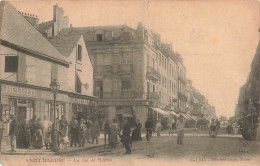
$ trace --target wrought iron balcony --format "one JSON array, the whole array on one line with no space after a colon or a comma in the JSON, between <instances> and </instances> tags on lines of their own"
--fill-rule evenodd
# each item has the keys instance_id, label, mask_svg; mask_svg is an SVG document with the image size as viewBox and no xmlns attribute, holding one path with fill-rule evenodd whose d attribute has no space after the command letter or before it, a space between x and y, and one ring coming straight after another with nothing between
<instances>
[{"instance_id":1,"label":"wrought iron balcony","mask_svg":"<svg viewBox=\"0 0 260 166\"><path fill-rule=\"evenodd\" d=\"M157 71L152 67L148 66L147 69L147 75L146 73L147 78L153 79L158 81L160 79L160 75L158 71Z\"/></svg>"}]
</instances>

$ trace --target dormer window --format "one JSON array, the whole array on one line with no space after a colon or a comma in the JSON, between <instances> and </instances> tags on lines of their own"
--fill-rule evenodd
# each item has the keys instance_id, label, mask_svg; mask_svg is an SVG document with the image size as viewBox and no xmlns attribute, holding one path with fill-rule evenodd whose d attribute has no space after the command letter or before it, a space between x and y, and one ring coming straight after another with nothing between
<instances>
[{"instance_id":1,"label":"dormer window","mask_svg":"<svg viewBox=\"0 0 260 166\"><path fill-rule=\"evenodd\" d=\"M82 46L80 45L78 45L77 52L77 60L80 61L82 60Z\"/></svg>"},{"instance_id":2,"label":"dormer window","mask_svg":"<svg viewBox=\"0 0 260 166\"><path fill-rule=\"evenodd\" d=\"M98 41L102 41L103 39L103 38L102 34L97 34L96 37L97 42Z\"/></svg>"}]
</instances>

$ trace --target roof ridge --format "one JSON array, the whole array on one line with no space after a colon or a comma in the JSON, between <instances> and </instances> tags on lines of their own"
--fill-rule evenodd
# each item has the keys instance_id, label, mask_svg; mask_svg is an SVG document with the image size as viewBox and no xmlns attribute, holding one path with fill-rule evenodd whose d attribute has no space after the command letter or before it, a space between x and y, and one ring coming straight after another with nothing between
<instances>
[{"instance_id":1,"label":"roof ridge","mask_svg":"<svg viewBox=\"0 0 260 166\"><path fill-rule=\"evenodd\" d=\"M3 16L2 20L1 31L0 30L1 38L4 40L22 48L30 50L40 55L42 55L57 61L68 64L68 61L47 39L43 37L39 31L26 19L24 17L12 4L6 1L5 1L3 14L1 15ZM16 32L14 27L10 27L12 25L9 24L14 24L14 23L18 26L24 26L22 32ZM28 35L30 32L31 34L30 36L26 36L25 34L21 35L16 39L14 35L18 33L25 33ZM32 44L33 41L29 41L31 38L35 40L36 43L33 47ZM15 22L17 23L13 22L16 21L9 18L19 19ZM9 26L10 28L8 30L6 26ZM2 27L5 27L5 30L3 31ZM21 42L23 41L21 40L29 40L27 41ZM43 44L43 47L39 46Z\"/></svg>"}]
</instances>

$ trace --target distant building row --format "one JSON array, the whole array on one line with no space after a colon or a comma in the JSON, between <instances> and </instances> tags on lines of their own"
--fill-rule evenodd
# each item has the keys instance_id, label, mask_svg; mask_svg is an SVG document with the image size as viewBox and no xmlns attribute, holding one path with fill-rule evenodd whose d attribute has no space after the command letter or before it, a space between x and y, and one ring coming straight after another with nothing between
<instances>
[{"instance_id":1,"label":"distant building row","mask_svg":"<svg viewBox=\"0 0 260 166\"><path fill-rule=\"evenodd\" d=\"M197 118L215 116L215 108L209 105L206 98L198 92L186 78L186 70L180 54L174 52L171 45L162 43L159 35L146 28L140 22L137 28L133 29L125 25L119 26L87 27L79 28L69 27L68 17L64 16L64 10L55 4L53 20L39 24L36 16L19 12L7 2L0 2L1 15L0 20L1 26L0 65L1 107L1 118L8 121L9 114L16 114L20 120L31 118L34 113L39 117L46 115L52 120L53 116L52 107L52 97L49 86L52 80L57 79L61 85L61 90L58 96L58 117L64 114L69 121L73 114L79 117L85 117L97 116L101 119L107 118L111 120L115 118L120 122L126 117L133 123L138 119L143 125L148 116L158 117L166 115L167 111L186 112Z\"/></svg>"}]
</instances>

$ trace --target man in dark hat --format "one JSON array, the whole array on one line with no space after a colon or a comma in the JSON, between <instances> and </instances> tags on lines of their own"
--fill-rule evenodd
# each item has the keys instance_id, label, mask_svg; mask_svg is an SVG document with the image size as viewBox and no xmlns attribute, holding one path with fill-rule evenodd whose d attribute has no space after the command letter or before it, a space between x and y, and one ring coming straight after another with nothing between
<instances>
[{"instance_id":1,"label":"man in dark hat","mask_svg":"<svg viewBox=\"0 0 260 166\"><path fill-rule=\"evenodd\" d=\"M185 122L182 115L180 115L179 120L178 120L176 125L177 131L177 143L179 144L183 144L184 133L185 123Z\"/></svg>"},{"instance_id":2,"label":"man in dark hat","mask_svg":"<svg viewBox=\"0 0 260 166\"><path fill-rule=\"evenodd\" d=\"M16 121L16 117L15 115L11 115L11 120L12 120L10 124L9 133L11 145L11 152L16 152L16 138L19 132L19 124L17 120Z\"/></svg>"},{"instance_id":3,"label":"man in dark hat","mask_svg":"<svg viewBox=\"0 0 260 166\"><path fill-rule=\"evenodd\" d=\"M85 146L86 138L86 132L87 128L84 122L84 119L82 119L80 120L79 131L79 145L80 147L84 147Z\"/></svg>"},{"instance_id":4,"label":"man in dark hat","mask_svg":"<svg viewBox=\"0 0 260 166\"><path fill-rule=\"evenodd\" d=\"M69 129L70 127L69 131L70 137L70 142L71 140L70 145L72 147L74 143L75 147L77 147L77 143L79 142L79 124L77 120L76 121L76 117L73 117L73 118L69 126L70 126Z\"/></svg>"},{"instance_id":5,"label":"man in dark hat","mask_svg":"<svg viewBox=\"0 0 260 166\"><path fill-rule=\"evenodd\" d=\"M130 123L129 125L128 120L126 120L124 121L123 132L123 143L126 150L125 154L131 154L130 141L131 143L130 128Z\"/></svg>"},{"instance_id":6,"label":"man in dark hat","mask_svg":"<svg viewBox=\"0 0 260 166\"><path fill-rule=\"evenodd\" d=\"M152 135L153 122L151 117L149 117L145 123L146 133L146 139L148 143L150 140L150 138Z\"/></svg>"}]
</instances>

